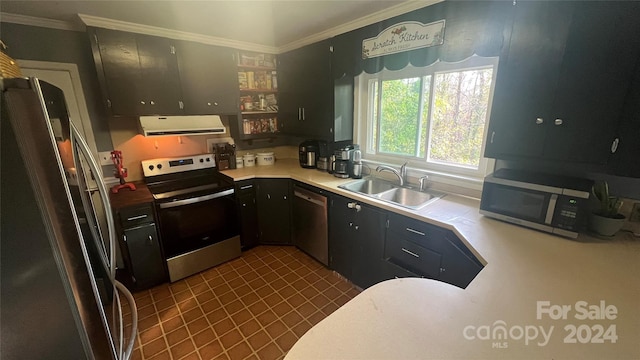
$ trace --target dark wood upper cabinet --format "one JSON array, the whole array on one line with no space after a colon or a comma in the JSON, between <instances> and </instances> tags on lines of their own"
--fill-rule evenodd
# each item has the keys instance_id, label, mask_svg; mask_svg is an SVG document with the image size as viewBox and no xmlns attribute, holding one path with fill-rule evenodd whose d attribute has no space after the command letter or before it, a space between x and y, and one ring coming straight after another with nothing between
<instances>
[{"instance_id":1,"label":"dark wood upper cabinet","mask_svg":"<svg viewBox=\"0 0 640 360\"><path fill-rule=\"evenodd\" d=\"M621 122L617 134L618 143L617 148L612 160L612 171L615 175L636 178L640 178L640 161L637 160L640 153L640 118L640 59L639 57L633 77L632 86L625 99L625 105Z\"/></svg>"},{"instance_id":2,"label":"dark wood upper cabinet","mask_svg":"<svg viewBox=\"0 0 640 360\"><path fill-rule=\"evenodd\" d=\"M333 131L333 79L331 73L331 45L330 40L325 40L279 55L278 59L279 89L280 96L279 121L284 122L283 132L287 134L311 137L324 140L334 140L330 138Z\"/></svg>"},{"instance_id":3,"label":"dark wood upper cabinet","mask_svg":"<svg viewBox=\"0 0 640 360\"><path fill-rule=\"evenodd\" d=\"M182 113L179 102L181 97L175 46L167 39L106 29L97 28L92 30L92 44L99 76L107 105L113 115L148 115L157 114L170 115Z\"/></svg>"},{"instance_id":4,"label":"dark wood upper cabinet","mask_svg":"<svg viewBox=\"0 0 640 360\"><path fill-rule=\"evenodd\" d=\"M640 8L635 2L523 2L516 4L509 46L502 54L498 70L485 156L506 159L531 158L599 164L608 162L627 91L631 82L631 77L640 49L640 23L633 18Z\"/></svg>"},{"instance_id":5,"label":"dark wood upper cabinet","mask_svg":"<svg viewBox=\"0 0 640 360\"><path fill-rule=\"evenodd\" d=\"M104 98L112 114L133 114L137 112L138 102L133 102L131 98L137 99L142 97L143 90L140 86L142 75L140 69L137 41L134 34L97 28L90 31L91 41L98 74Z\"/></svg>"},{"instance_id":6,"label":"dark wood upper cabinet","mask_svg":"<svg viewBox=\"0 0 640 360\"><path fill-rule=\"evenodd\" d=\"M237 114L238 85L233 49L159 37L98 28L89 29L94 54L94 58L106 104L113 115L193 115L216 114Z\"/></svg>"},{"instance_id":7,"label":"dark wood upper cabinet","mask_svg":"<svg viewBox=\"0 0 640 360\"><path fill-rule=\"evenodd\" d=\"M178 74L178 65L176 51L176 41L159 37L143 35L137 35L138 51L140 62L140 68L142 73L141 84L144 90L144 98L140 101L144 102L143 113L148 114L169 115L178 114L182 114L182 106L180 103L182 96Z\"/></svg>"},{"instance_id":8,"label":"dark wood upper cabinet","mask_svg":"<svg viewBox=\"0 0 640 360\"><path fill-rule=\"evenodd\" d=\"M538 156L543 152L546 127L536 123L536 118L549 118L553 102L554 94L571 17L570 9L563 7L554 8L547 2L518 3L518 9L514 17L510 45L506 47L500 57L496 82L485 156L498 158L506 156Z\"/></svg>"},{"instance_id":9,"label":"dark wood upper cabinet","mask_svg":"<svg viewBox=\"0 0 640 360\"><path fill-rule=\"evenodd\" d=\"M180 80L185 113L198 115L215 114L238 114L238 103L239 96L236 63L234 57L234 49L185 41L180 41L177 45L177 54Z\"/></svg>"}]
</instances>

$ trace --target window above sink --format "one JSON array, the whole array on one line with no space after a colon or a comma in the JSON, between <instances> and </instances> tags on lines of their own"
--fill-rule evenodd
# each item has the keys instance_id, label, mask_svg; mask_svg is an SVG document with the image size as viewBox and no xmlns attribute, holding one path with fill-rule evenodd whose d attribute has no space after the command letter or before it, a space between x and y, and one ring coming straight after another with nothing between
<instances>
[{"instance_id":1,"label":"window above sink","mask_svg":"<svg viewBox=\"0 0 640 360\"><path fill-rule=\"evenodd\" d=\"M474 56L456 64L439 62L426 67L414 67L410 65L403 69L395 71L384 70L375 74L364 73L356 77L356 110L355 138L361 146L364 160L375 164L391 164L398 165L410 160L410 168L419 173L423 170L431 175L435 182L437 178L457 181L457 186L480 189L482 178L493 170L494 160L483 157L483 152L498 62L498 57L486 58Z\"/></svg>"}]
</instances>

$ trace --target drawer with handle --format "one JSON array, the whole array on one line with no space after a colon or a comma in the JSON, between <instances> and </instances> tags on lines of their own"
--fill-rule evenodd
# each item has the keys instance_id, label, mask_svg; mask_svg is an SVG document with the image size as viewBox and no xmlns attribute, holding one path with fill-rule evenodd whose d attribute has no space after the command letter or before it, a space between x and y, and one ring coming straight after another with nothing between
<instances>
[{"instance_id":1,"label":"drawer with handle","mask_svg":"<svg viewBox=\"0 0 640 360\"><path fill-rule=\"evenodd\" d=\"M388 217L388 223L387 225L388 231L393 232L422 246L432 250L439 251L443 248L447 231L436 226L420 221L396 214L390 213Z\"/></svg>"},{"instance_id":2,"label":"drawer with handle","mask_svg":"<svg viewBox=\"0 0 640 360\"><path fill-rule=\"evenodd\" d=\"M439 278L442 255L436 252L421 246L405 238L394 233L388 233L385 245L384 257L388 261L414 273L418 275L433 278Z\"/></svg>"},{"instance_id":3,"label":"drawer with handle","mask_svg":"<svg viewBox=\"0 0 640 360\"><path fill-rule=\"evenodd\" d=\"M255 188L253 179L248 179L250 180L245 180L237 181L235 184L236 192L237 196L241 196L247 194L254 194L255 192Z\"/></svg>"},{"instance_id":4,"label":"drawer with handle","mask_svg":"<svg viewBox=\"0 0 640 360\"><path fill-rule=\"evenodd\" d=\"M151 204L144 204L144 205L128 207L120 209L119 214L120 222L123 229L128 229L150 223L155 223L153 205Z\"/></svg>"}]
</instances>

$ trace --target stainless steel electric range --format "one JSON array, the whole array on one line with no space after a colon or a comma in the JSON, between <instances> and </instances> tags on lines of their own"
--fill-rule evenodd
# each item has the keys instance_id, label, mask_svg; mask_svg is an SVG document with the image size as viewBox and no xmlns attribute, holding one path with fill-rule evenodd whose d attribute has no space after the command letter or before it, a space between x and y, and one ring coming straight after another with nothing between
<instances>
[{"instance_id":1,"label":"stainless steel electric range","mask_svg":"<svg viewBox=\"0 0 640 360\"><path fill-rule=\"evenodd\" d=\"M212 153L174 158L163 158L142 161L145 182L153 195L159 224L160 238L167 264L170 281L173 282L234 258L240 256L241 248L233 182L218 172Z\"/></svg>"}]
</instances>

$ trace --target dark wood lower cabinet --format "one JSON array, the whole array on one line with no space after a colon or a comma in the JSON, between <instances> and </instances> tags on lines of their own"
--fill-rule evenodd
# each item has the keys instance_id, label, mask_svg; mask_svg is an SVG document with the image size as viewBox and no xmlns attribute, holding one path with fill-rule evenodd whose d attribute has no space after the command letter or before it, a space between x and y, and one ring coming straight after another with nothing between
<instances>
[{"instance_id":1,"label":"dark wood lower cabinet","mask_svg":"<svg viewBox=\"0 0 640 360\"><path fill-rule=\"evenodd\" d=\"M484 267L457 236L450 230L443 229L436 226L396 214L390 213L388 217L387 233L385 243L384 257L387 261L396 266L387 266L390 272L386 275L392 278L399 272L396 267L403 269L408 273L412 273L422 277L436 279L463 288L467 286Z\"/></svg>"},{"instance_id":2,"label":"dark wood lower cabinet","mask_svg":"<svg viewBox=\"0 0 640 360\"><path fill-rule=\"evenodd\" d=\"M167 281L166 266L156 226L153 203L146 203L116 210L116 215L119 220L120 244L126 268L129 274L132 285L135 290L145 289Z\"/></svg>"},{"instance_id":3,"label":"dark wood lower cabinet","mask_svg":"<svg viewBox=\"0 0 640 360\"><path fill-rule=\"evenodd\" d=\"M341 196L333 195L330 201L329 216L329 239L330 267L362 288L368 287L380 281L384 276L384 268L383 255L386 212L378 209Z\"/></svg>"},{"instance_id":4,"label":"dark wood lower cabinet","mask_svg":"<svg viewBox=\"0 0 640 360\"><path fill-rule=\"evenodd\" d=\"M243 251L257 245L259 240L258 213L254 181L252 180L244 180L235 183L235 189L237 198L238 214L240 221L240 228L241 244Z\"/></svg>"},{"instance_id":5,"label":"dark wood lower cabinet","mask_svg":"<svg viewBox=\"0 0 640 360\"><path fill-rule=\"evenodd\" d=\"M384 280L406 277L422 277L435 279L465 288L478 273L482 269L482 265L453 232L430 224L376 208L341 196L335 195L331 197L329 212L329 239L330 267L362 288L366 288Z\"/></svg>"},{"instance_id":6,"label":"dark wood lower cabinet","mask_svg":"<svg viewBox=\"0 0 640 360\"><path fill-rule=\"evenodd\" d=\"M259 241L262 244L275 244L286 245L291 244L291 202L290 179L255 179L256 191L256 201L258 217Z\"/></svg>"},{"instance_id":7,"label":"dark wood lower cabinet","mask_svg":"<svg viewBox=\"0 0 640 360\"><path fill-rule=\"evenodd\" d=\"M385 280L404 277L422 277L435 279L465 288L483 268L482 264L453 232L428 223L390 212L335 194L330 194L328 210L329 267L363 289ZM243 249L259 244L291 245L292 208L291 183L290 179L252 179L235 183L241 222L241 233Z\"/></svg>"}]
</instances>

